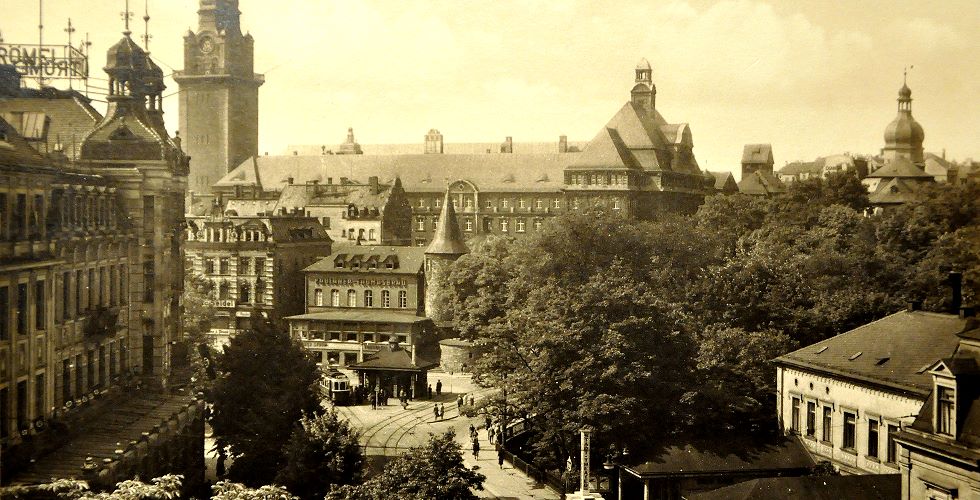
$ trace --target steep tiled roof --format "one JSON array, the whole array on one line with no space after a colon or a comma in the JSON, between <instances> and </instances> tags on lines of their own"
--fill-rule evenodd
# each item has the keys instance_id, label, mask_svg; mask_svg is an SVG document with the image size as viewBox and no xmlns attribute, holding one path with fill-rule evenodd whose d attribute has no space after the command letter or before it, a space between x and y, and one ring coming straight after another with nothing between
<instances>
[{"instance_id":1,"label":"steep tiled roof","mask_svg":"<svg viewBox=\"0 0 980 500\"><path fill-rule=\"evenodd\" d=\"M445 154L383 155L260 156L246 161L216 183L216 187L230 187L236 184L254 185L257 171L264 190L279 190L287 185L286 178L293 177L295 183L332 178L337 183L342 176L360 183L365 183L370 176L379 176L383 184L392 184L396 177L400 177L407 192L443 192L447 180L465 179L474 183L479 190L559 192L564 186L564 169L580 153L554 154L498 154L459 155Z\"/></svg>"},{"instance_id":2,"label":"steep tiled roof","mask_svg":"<svg viewBox=\"0 0 980 500\"><path fill-rule=\"evenodd\" d=\"M469 251L463 239L452 202L450 200L449 191L447 190L441 211L439 222L431 242L425 250L425 254L448 255L462 255L468 253Z\"/></svg>"},{"instance_id":3,"label":"steep tiled roof","mask_svg":"<svg viewBox=\"0 0 980 500\"><path fill-rule=\"evenodd\" d=\"M308 217L271 217L267 219L274 240L281 243L286 242L292 242L315 241L328 242L332 241L321 224L316 218Z\"/></svg>"},{"instance_id":4,"label":"steep tiled roof","mask_svg":"<svg viewBox=\"0 0 980 500\"><path fill-rule=\"evenodd\" d=\"M724 192L728 191L731 192L738 192L738 186L733 176L732 172L715 172L705 171L708 173L714 178L714 188L719 191Z\"/></svg>"},{"instance_id":5,"label":"steep tiled roof","mask_svg":"<svg viewBox=\"0 0 980 500\"><path fill-rule=\"evenodd\" d=\"M595 168L600 167L606 169L616 168L629 169L637 169L641 168L637 160L626 146L617 129L607 128L602 129L589 144L584 151L569 168L573 169L582 168Z\"/></svg>"},{"instance_id":6,"label":"steep tiled roof","mask_svg":"<svg viewBox=\"0 0 980 500\"><path fill-rule=\"evenodd\" d=\"M308 266L304 271L325 272L339 272L348 273L355 272L367 274L416 274L421 272L424 261L425 249L421 247L395 246L366 246L342 244L334 246L332 254ZM394 269L388 269L381 265L374 269L369 269L364 265L354 271L348 267L342 268L337 268L335 262L341 256L348 261L355 256L366 258L373 255L378 256L379 262L390 256L397 257L398 267Z\"/></svg>"},{"instance_id":7,"label":"steep tiled roof","mask_svg":"<svg viewBox=\"0 0 980 500\"><path fill-rule=\"evenodd\" d=\"M76 91L58 91L54 89L22 89L19 97L0 97L0 114L8 118L18 117L23 113L42 113L50 120L43 150L50 153L56 150L56 145L60 143L66 156L73 159L77 157L82 141L88 133L102 119L102 115L89 104L90 100ZM16 128L21 124L12 123Z\"/></svg>"},{"instance_id":8,"label":"steep tiled roof","mask_svg":"<svg viewBox=\"0 0 980 500\"><path fill-rule=\"evenodd\" d=\"M745 176L739 181L738 186L740 193L752 195L772 195L785 192L785 186L778 178L766 171L758 170Z\"/></svg>"},{"instance_id":9,"label":"steep tiled roof","mask_svg":"<svg viewBox=\"0 0 980 500\"><path fill-rule=\"evenodd\" d=\"M959 340L957 334L963 330L967 320L956 315L917 311L902 311L777 358L776 363L800 367L812 371L839 375L891 388L899 391L912 393L924 398L932 388L931 376L925 371L938 360L950 356L954 351Z\"/></svg>"},{"instance_id":10,"label":"steep tiled roof","mask_svg":"<svg viewBox=\"0 0 980 500\"><path fill-rule=\"evenodd\" d=\"M913 181L907 178L892 178L885 182L881 183L874 192L869 195L869 201L874 205L897 204L907 203L912 200L922 183Z\"/></svg>"},{"instance_id":11,"label":"steep tiled roof","mask_svg":"<svg viewBox=\"0 0 980 500\"><path fill-rule=\"evenodd\" d=\"M438 363L423 359L417 356L414 362L410 353L406 350L401 348L393 349L390 347L383 347L381 350L368 356L361 362L349 366L350 369L357 370L383 370L406 371L424 371L437 365Z\"/></svg>"},{"instance_id":12,"label":"steep tiled roof","mask_svg":"<svg viewBox=\"0 0 980 500\"><path fill-rule=\"evenodd\" d=\"M931 178L932 176L928 174L905 157L900 157L891 160L880 168L870 173L866 178Z\"/></svg>"},{"instance_id":13,"label":"steep tiled roof","mask_svg":"<svg viewBox=\"0 0 980 500\"><path fill-rule=\"evenodd\" d=\"M51 163L43 157L35 150L29 146L27 142L11 124L0 118L0 165L7 167L51 167Z\"/></svg>"},{"instance_id":14,"label":"steep tiled roof","mask_svg":"<svg viewBox=\"0 0 980 500\"><path fill-rule=\"evenodd\" d=\"M663 476L677 476L733 472L750 473L757 471L804 470L813 466L814 462L805 448L797 437L778 436L771 438L759 438L730 434L710 440L687 441L666 446L643 463L625 467L626 471L637 477L645 478Z\"/></svg>"},{"instance_id":15,"label":"steep tiled roof","mask_svg":"<svg viewBox=\"0 0 980 500\"><path fill-rule=\"evenodd\" d=\"M773 162L772 146L769 144L746 144L743 149L742 163L759 164L772 164Z\"/></svg>"}]
</instances>

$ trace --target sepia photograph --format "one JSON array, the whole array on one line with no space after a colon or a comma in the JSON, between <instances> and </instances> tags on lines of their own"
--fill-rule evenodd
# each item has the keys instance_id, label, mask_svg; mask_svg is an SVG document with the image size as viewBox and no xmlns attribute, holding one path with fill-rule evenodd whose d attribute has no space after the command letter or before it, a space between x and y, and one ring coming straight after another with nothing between
<instances>
[{"instance_id":1,"label":"sepia photograph","mask_svg":"<svg viewBox=\"0 0 980 500\"><path fill-rule=\"evenodd\" d=\"M528 499L565 500L980 500L980 5L974 0L790 0L0 0L0 498L15 500L401 500Z\"/></svg>"}]
</instances>

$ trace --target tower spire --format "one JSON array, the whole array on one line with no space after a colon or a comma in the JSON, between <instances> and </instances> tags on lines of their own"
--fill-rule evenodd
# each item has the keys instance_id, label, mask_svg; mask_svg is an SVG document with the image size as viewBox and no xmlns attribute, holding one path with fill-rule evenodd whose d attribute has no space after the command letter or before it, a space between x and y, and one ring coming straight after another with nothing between
<instances>
[{"instance_id":1,"label":"tower spire","mask_svg":"<svg viewBox=\"0 0 980 500\"><path fill-rule=\"evenodd\" d=\"M448 185L444 197L444 201L435 233L430 244L425 251L426 254L430 254L453 255L457 256L470 253L463 239L456 216L455 210L450 197L450 191Z\"/></svg>"},{"instance_id":2,"label":"tower spire","mask_svg":"<svg viewBox=\"0 0 980 500\"><path fill-rule=\"evenodd\" d=\"M149 32L149 23L150 17L148 11L148 0L145 0L144 17L143 15L144 25L144 33L142 37L144 44L144 50L149 54L149 42L152 36Z\"/></svg>"},{"instance_id":3,"label":"tower spire","mask_svg":"<svg viewBox=\"0 0 980 500\"><path fill-rule=\"evenodd\" d=\"M120 13L124 21L124 26L125 28L123 34L128 37L131 33L129 23L131 18L133 14L129 7L129 0L125 0L125 10Z\"/></svg>"}]
</instances>

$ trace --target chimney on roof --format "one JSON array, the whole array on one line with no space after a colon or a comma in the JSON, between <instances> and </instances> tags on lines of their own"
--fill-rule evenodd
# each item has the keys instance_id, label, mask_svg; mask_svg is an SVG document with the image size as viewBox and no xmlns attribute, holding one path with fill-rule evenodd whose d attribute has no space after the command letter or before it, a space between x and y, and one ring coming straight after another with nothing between
<instances>
[{"instance_id":1,"label":"chimney on roof","mask_svg":"<svg viewBox=\"0 0 980 500\"><path fill-rule=\"evenodd\" d=\"M379 191L379 180L378 176L371 176L369 177L369 181L370 189L372 194L377 194Z\"/></svg>"},{"instance_id":2,"label":"chimney on roof","mask_svg":"<svg viewBox=\"0 0 980 500\"><path fill-rule=\"evenodd\" d=\"M21 87L21 77L14 65L0 65L0 96L16 97L19 92Z\"/></svg>"},{"instance_id":3,"label":"chimney on roof","mask_svg":"<svg viewBox=\"0 0 980 500\"><path fill-rule=\"evenodd\" d=\"M953 314L957 314L959 312L962 305L962 272L953 271L948 273L948 283L952 290L950 306L950 309Z\"/></svg>"},{"instance_id":4,"label":"chimney on roof","mask_svg":"<svg viewBox=\"0 0 980 500\"><path fill-rule=\"evenodd\" d=\"M323 145L321 147L321 156L326 155L326 147L327 146Z\"/></svg>"},{"instance_id":5,"label":"chimney on roof","mask_svg":"<svg viewBox=\"0 0 980 500\"><path fill-rule=\"evenodd\" d=\"M559 153L567 153L568 151L568 145L567 136L565 135L560 135L559 140L558 147Z\"/></svg>"},{"instance_id":6,"label":"chimney on roof","mask_svg":"<svg viewBox=\"0 0 980 500\"><path fill-rule=\"evenodd\" d=\"M511 136L507 136L503 144L501 144L500 151L502 153L513 153L513 141Z\"/></svg>"},{"instance_id":7,"label":"chimney on roof","mask_svg":"<svg viewBox=\"0 0 980 500\"><path fill-rule=\"evenodd\" d=\"M294 156L298 156L298 151L296 150L294 150L293 153Z\"/></svg>"},{"instance_id":8,"label":"chimney on roof","mask_svg":"<svg viewBox=\"0 0 980 500\"><path fill-rule=\"evenodd\" d=\"M443 146L443 135L436 129L432 129L425 135L424 152L426 154L443 154L444 151Z\"/></svg>"},{"instance_id":9,"label":"chimney on roof","mask_svg":"<svg viewBox=\"0 0 980 500\"><path fill-rule=\"evenodd\" d=\"M287 179L287 183L288 185L292 185L294 183L294 179L292 176L288 176Z\"/></svg>"},{"instance_id":10,"label":"chimney on roof","mask_svg":"<svg viewBox=\"0 0 980 500\"><path fill-rule=\"evenodd\" d=\"M333 184L332 180L333 181L332 177L328 177L327 179L327 183L328 185L332 185Z\"/></svg>"}]
</instances>

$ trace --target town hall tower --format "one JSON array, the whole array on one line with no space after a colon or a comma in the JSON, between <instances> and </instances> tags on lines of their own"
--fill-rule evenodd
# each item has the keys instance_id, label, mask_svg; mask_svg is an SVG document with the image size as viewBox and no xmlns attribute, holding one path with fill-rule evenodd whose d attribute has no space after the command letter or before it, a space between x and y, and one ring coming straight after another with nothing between
<instances>
[{"instance_id":1,"label":"town hall tower","mask_svg":"<svg viewBox=\"0 0 980 500\"><path fill-rule=\"evenodd\" d=\"M253 73L253 51L254 41L250 34L241 34L239 0L200 0L198 33L190 31L184 36L184 70L175 73L175 80L180 87L179 112L179 130L183 136L183 148L192 158L188 187L195 195L209 195L213 184L244 161L258 153L258 87L264 83L264 76Z\"/></svg>"}]
</instances>

